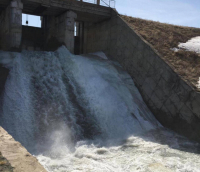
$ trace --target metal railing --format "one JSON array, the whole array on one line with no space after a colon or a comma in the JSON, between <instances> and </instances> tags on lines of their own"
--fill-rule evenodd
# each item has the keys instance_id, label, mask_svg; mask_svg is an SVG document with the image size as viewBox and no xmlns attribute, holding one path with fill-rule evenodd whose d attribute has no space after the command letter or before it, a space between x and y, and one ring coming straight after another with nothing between
<instances>
[{"instance_id":1,"label":"metal railing","mask_svg":"<svg viewBox=\"0 0 200 172\"><path fill-rule=\"evenodd\" d=\"M115 0L101 0L100 3L100 5L105 6L112 7L110 8L115 8Z\"/></svg>"},{"instance_id":2,"label":"metal railing","mask_svg":"<svg viewBox=\"0 0 200 172\"><path fill-rule=\"evenodd\" d=\"M103 6L114 8L115 8L115 0L76 0L78 1L87 2L88 3L97 4Z\"/></svg>"}]
</instances>

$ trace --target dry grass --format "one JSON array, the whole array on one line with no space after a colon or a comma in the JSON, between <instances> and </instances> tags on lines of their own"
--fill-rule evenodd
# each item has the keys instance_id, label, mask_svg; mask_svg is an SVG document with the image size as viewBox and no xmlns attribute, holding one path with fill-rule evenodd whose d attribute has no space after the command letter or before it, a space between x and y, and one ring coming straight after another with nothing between
<instances>
[{"instance_id":1,"label":"dry grass","mask_svg":"<svg viewBox=\"0 0 200 172\"><path fill-rule=\"evenodd\" d=\"M178 47L179 42L185 43L186 42L190 39L197 36L200 36L200 28L195 28L178 26L167 24L136 18L131 17L122 15L121 17L138 33L155 48L166 62L185 80L190 83L195 88L200 76L200 54L198 54L194 52L192 52L181 50L177 52L170 50L170 48Z\"/></svg>"}]
</instances>

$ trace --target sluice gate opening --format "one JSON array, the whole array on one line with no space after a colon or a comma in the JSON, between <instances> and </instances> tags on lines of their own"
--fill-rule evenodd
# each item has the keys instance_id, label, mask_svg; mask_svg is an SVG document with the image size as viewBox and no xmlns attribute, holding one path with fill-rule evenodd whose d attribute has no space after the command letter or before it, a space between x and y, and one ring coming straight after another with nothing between
<instances>
[{"instance_id":1,"label":"sluice gate opening","mask_svg":"<svg viewBox=\"0 0 200 172\"><path fill-rule=\"evenodd\" d=\"M44 44L45 36L44 31L42 27L42 16L38 16L25 14L22 14L22 37L21 46L21 50L28 50L35 51L39 51L44 49Z\"/></svg>"}]
</instances>

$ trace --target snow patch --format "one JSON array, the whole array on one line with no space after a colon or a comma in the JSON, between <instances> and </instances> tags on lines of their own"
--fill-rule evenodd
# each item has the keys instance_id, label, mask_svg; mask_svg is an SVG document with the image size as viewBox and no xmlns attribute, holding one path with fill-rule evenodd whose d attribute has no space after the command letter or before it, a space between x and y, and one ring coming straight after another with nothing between
<instances>
[{"instance_id":1,"label":"snow patch","mask_svg":"<svg viewBox=\"0 0 200 172\"><path fill-rule=\"evenodd\" d=\"M177 52L181 49L177 48L171 48L169 49L175 52Z\"/></svg>"},{"instance_id":2,"label":"snow patch","mask_svg":"<svg viewBox=\"0 0 200 172\"><path fill-rule=\"evenodd\" d=\"M181 49L188 51L196 52L196 53L200 54L200 36L199 36L192 38L185 43L179 43L178 48L174 47L175 48L171 48L169 49L175 52L177 52ZM196 86L198 87L196 88L200 88L200 78L199 76L199 81L198 81Z\"/></svg>"},{"instance_id":3,"label":"snow patch","mask_svg":"<svg viewBox=\"0 0 200 172\"><path fill-rule=\"evenodd\" d=\"M197 88L199 88L200 90L200 78L199 76L199 81L197 83Z\"/></svg>"},{"instance_id":4,"label":"snow patch","mask_svg":"<svg viewBox=\"0 0 200 172\"><path fill-rule=\"evenodd\" d=\"M196 36L198 37L195 37L189 40L185 43L179 43L178 47L182 49L184 49L188 51L192 51L198 53L200 53L200 36Z\"/></svg>"}]
</instances>

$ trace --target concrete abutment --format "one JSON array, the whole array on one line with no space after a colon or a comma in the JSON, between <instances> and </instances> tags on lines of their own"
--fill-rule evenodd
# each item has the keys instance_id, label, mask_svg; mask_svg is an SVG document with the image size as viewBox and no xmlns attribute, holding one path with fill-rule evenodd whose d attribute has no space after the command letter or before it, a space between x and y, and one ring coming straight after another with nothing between
<instances>
[{"instance_id":1,"label":"concrete abutment","mask_svg":"<svg viewBox=\"0 0 200 172\"><path fill-rule=\"evenodd\" d=\"M59 16L45 16L43 19L43 27L46 37L45 43L48 45L48 43L52 38L57 39L58 42L65 45L69 50L72 53L74 53L74 29L75 21L77 17L77 15L75 12L71 11L68 11L63 14ZM56 48L58 48L57 46Z\"/></svg>"},{"instance_id":2,"label":"concrete abutment","mask_svg":"<svg viewBox=\"0 0 200 172\"><path fill-rule=\"evenodd\" d=\"M102 51L108 55L113 60L118 61L125 70L130 74L143 97L144 100L155 116L162 125L171 129L178 133L196 141L200 142L200 93L195 90L187 83L164 61L159 53L138 34L122 19L118 13L113 10L112 18L103 22L90 25L87 26L87 42L85 50L85 53L90 53L98 51Z\"/></svg>"}]
</instances>

